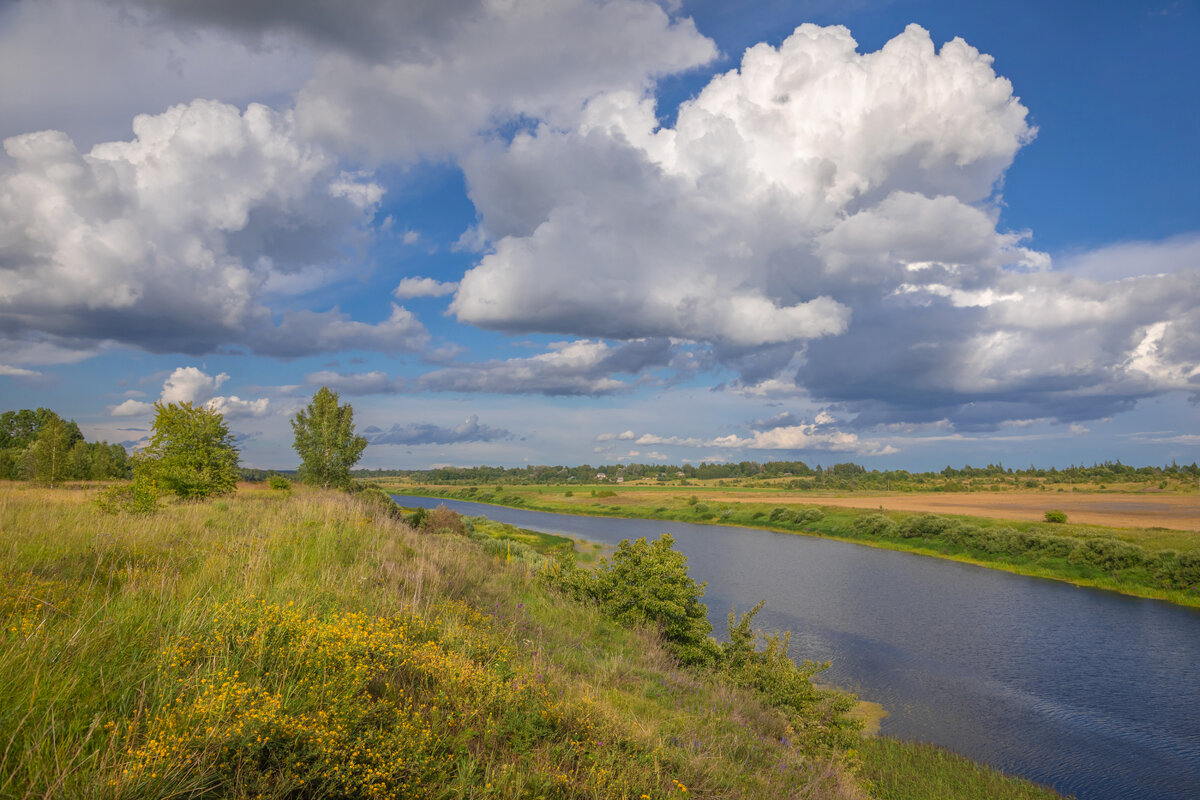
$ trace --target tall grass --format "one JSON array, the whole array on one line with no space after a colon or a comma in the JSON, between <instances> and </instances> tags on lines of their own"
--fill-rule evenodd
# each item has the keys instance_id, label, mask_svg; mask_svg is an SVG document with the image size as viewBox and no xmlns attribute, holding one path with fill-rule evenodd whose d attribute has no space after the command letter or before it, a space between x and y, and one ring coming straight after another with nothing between
<instances>
[{"instance_id":1,"label":"tall grass","mask_svg":"<svg viewBox=\"0 0 1200 800\"><path fill-rule=\"evenodd\" d=\"M753 693L677 667L650 631L627 629L539 587L533 563L458 536L416 533L386 512L347 495L300 490L290 495L246 488L219 502L170 504L151 516L107 515L94 508L91 491L48 491L0 484L0 798L312 797L667 798L679 797L864 798L851 753L804 754L790 744L788 718Z\"/></svg>"}]
</instances>

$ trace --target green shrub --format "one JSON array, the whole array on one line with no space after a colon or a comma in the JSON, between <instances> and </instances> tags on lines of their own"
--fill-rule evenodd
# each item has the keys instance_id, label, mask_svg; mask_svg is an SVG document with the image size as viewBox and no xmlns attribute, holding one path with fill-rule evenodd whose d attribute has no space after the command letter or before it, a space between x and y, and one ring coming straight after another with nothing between
<instances>
[{"instance_id":1,"label":"green shrub","mask_svg":"<svg viewBox=\"0 0 1200 800\"><path fill-rule=\"evenodd\" d=\"M611 560L602 559L592 573L576 566L573 554L563 554L545 576L551 585L580 600L597 602L606 615L624 625L649 624L659 629L668 648L678 660L687 665L712 665L719 655L719 647L708 635L711 630L701 598L706 585L696 583L687 573L686 557L672 549L674 539L666 533L653 543L641 538L633 542L622 540Z\"/></svg>"},{"instance_id":2,"label":"green shrub","mask_svg":"<svg viewBox=\"0 0 1200 800\"><path fill-rule=\"evenodd\" d=\"M423 528L429 513L427 508L417 508L410 514L405 517L405 522L411 527L418 530Z\"/></svg>"},{"instance_id":3,"label":"green shrub","mask_svg":"<svg viewBox=\"0 0 1200 800\"><path fill-rule=\"evenodd\" d=\"M781 507L776 507L770 512L769 519L772 523L781 524L791 521L792 517L792 512L788 509Z\"/></svg>"},{"instance_id":4,"label":"green shrub","mask_svg":"<svg viewBox=\"0 0 1200 800\"><path fill-rule=\"evenodd\" d=\"M1050 535L1039 535L1037 539L1037 547L1039 554L1048 557L1069 557L1079 544L1079 540L1066 537Z\"/></svg>"},{"instance_id":5,"label":"green shrub","mask_svg":"<svg viewBox=\"0 0 1200 800\"><path fill-rule=\"evenodd\" d=\"M268 477L268 486L273 490L285 491L286 492L291 491L292 487L291 481L282 475L274 474Z\"/></svg>"},{"instance_id":6,"label":"green shrub","mask_svg":"<svg viewBox=\"0 0 1200 800\"><path fill-rule=\"evenodd\" d=\"M1084 540L1071 554L1072 561L1085 563L1107 571L1113 571L1141 565L1146 562L1146 551L1141 547L1110 538L1099 537Z\"/></svg>"},{"instance_id":7,"label":"green shrub","mask_svg":"<svg viewBox=\"0 0 1200 800\"><path fill-rule=\"evenodd\" d=\"M789 655L790 634L765 634L751 629L751 621L766 604L762 600L739 619L732 610L728 619L728 641L721 646L720 668L734 684L756 690L770 705L790 712L793 724L805 734L804 741L794 742L796 746L810 750L814 747L846 748L855 745L861 725L846 718L845 714L853 705L853 699L848 695L821 689L813 684L812 677L829 667L829 663L816 663L806 659L800 666Z\"/></svg>"},{"instance_id":8,"label":"green shrub","mask_svg":"<svg viewBox=\"0 0 1200 800\"><path fill-rule=\"evenodd\" d=\"M102 512L112 514L122 513L139 514L151 513L157 509L159 493L157 486L152 480L142 478L128 483L111 486L100 492L94 500L95 506Z\"/></svg>"},{"instance_id":9,"label":"green shrub","mask_svg":"<svg viewBox=\"0 0 1200 800\"><path fill-rule=\"evenodd\" d=\"M1048 523L1061 524L1066 523L1068 520L1066 513L1060 510L1050 510L1045 512L1044 517L1044 521Z\"/></svg>"},{"instance_id":10,"label":"green shrub","mask_svg":"<svg viewBox=\"0 0 1200 800\"><path fill-rule=\"evenodd\" d=\"M897 533L901 536L907 538L936 538L956 524L953 520L933 514L913 515L903 520L897 527Z\"/></svg>"},{"instance_id":11,"label":"green shrub","mask_svg":"<svg viewBox=\"0 0 1200 800\"><path fill-rule=\"evenodd\" d=\"M882 514L871 514L858 517L852 524L852 528L858 535L875 536L891 535L895 531L896 525L890 518Z\"/></svg>"},{"instance_id":12,"label":"green shrub","mask_svg":"<svg viewBox=\"0 0 1200 800\"><path fill-rule=\"evenodd\" d=\"M1159 552L1150 564L1151 572L1156 582L1166 588L1181 589L1194 588L1200 585L1200 555L1194 554L1181 554L1171 550Z\"/></svg>"},{"instance_id":13,"label":"green shrub","mask_svg":"<svg viewBox=\"0 0 1200 800\"><path fill-rule=\"evenodd\" d=\"M701 503L697 503L692 506L693 512L699 515L709 514L710 508L707 504Z\"/></svg>"}]
</instances>

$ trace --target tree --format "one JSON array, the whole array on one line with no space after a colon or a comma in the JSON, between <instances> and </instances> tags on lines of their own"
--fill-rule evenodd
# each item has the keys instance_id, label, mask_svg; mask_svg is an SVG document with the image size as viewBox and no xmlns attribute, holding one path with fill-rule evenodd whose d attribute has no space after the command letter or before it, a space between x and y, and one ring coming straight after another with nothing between
<instances>
[{"instance_id":1,"label":"tree","mask_svg":"<svg viewBox=\"0 0 1200 800\"><path fill-rule=\"evenodd\" d=\"M73 446L72 429L75 425L62 419L51 411L43 419L36 437L30 449L32 476L35 481L48 484L52 488L59 482L73 475L73 464L70 456Z\"/></svg>"},{"instance_id":2,"label":"tree","mask_svg":"<svg viewBox=\"0 0 1200 800\"><path fill-rule=\"evenodd\" d=\"M366 438L354 435L353 410L350 404L339 405L339 395L323 385L314 395L309 405L295 415L291 423L295 435L294 448L302 459L298 474L305 483L319 485L324 488L349 486L350 481L349 470L359 459L367 444Z\"/></svg>"},{"instance_id":3,"label":"tree","mask_svg":"<svg viewBox=\"0 0 1200 800\"><path fill-rule=\"evenodd\" d=\"M198 498L233 492L238 479L238 450L221 414L202 405L194 405L190 402L164 404L158 401L155 405L156 414L149 443L142 453L135 470L135 480L151 480L181 498Z\"/></svg>"}]
</instances>

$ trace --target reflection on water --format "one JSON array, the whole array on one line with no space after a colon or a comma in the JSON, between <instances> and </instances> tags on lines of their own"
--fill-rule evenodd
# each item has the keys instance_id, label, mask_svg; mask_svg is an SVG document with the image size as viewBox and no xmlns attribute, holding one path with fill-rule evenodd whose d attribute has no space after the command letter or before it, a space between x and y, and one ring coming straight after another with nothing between
<instances>
[{"instance_id":1,"label":"reflection on water","mask_svg":"<svg viewBox=\"0 0 1200 800\"><path fill-rule=\"evenodd\" d=\"M821 680L854 690L891 712L881 725L883 734L929 741L1088 800L1200 798L1200 611L957 563L835 541L751 529L660 521L571 516L428 498L397 496L397 501L410 507L447 507L524 527L614 544L623 539L672 534L695 580L708 582L705 599L716 634L724 633L730 607L745 610L764 598L768 604L755 620L763 629L793 630L792 655L833 663Z\"/></svg>"}]
</instances>

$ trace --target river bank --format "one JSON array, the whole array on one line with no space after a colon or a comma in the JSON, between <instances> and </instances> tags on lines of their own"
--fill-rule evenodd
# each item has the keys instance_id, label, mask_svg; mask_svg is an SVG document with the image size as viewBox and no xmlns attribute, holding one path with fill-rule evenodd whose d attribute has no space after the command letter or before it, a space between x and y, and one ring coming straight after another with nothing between
<instances>
[{"instance_id":1,"label":"river bank","mask_svg":"<svg viewBox=\"0 0 1200 800\"><path fill-rule=\"evenodd\" d=\"M820 680L879 703L892 713L881 724L882 736L933 742L980 761L1092 800L1165 799L1200 795L1200 749L1193 732L1200 728L1200 685L1179 679L1200 657L1200 610L891 550L821 537L675 521L559 514L429 497L395 497L402 505L446 508L533 530L609 544L670 534L696 580L708 583L703 599L715 630L722 630L729 611L743 612L764 599L767 604L754 622L765 630L790 631L793 658L833 662Z\"/></svg>"},{"instance_id":2,"label":"river bank","mask_svg":"<svg viewBox=\"0 0 1200 800\"><path fill-rule=\"evenodd\" d=\"M738 492L727 487L694 487L648 490L644 487L580 486L501 486L453 487L384 482L387 491L551 512L594 516L690 522L752 528L828 538L960 562L1192 607L1200 607L1200 533L1162 528L1124 528L1038 522L964 515L932 515L877 508L824 504L818 498L798 498L781 493L765 496L759 491ZM1055 497L1046 499L1047 512Z\"/></svg>"}]
</instances>

